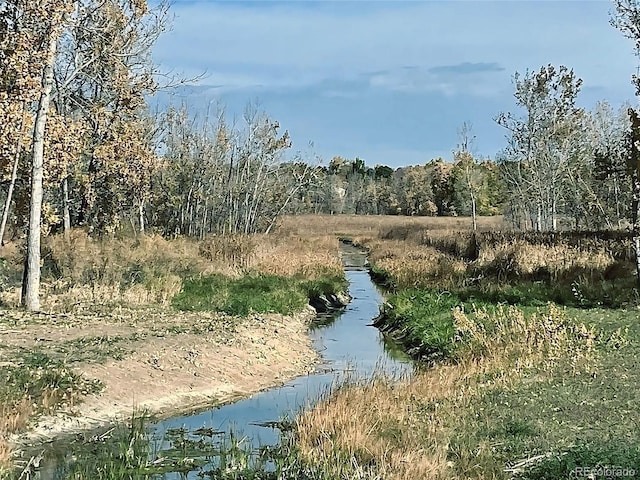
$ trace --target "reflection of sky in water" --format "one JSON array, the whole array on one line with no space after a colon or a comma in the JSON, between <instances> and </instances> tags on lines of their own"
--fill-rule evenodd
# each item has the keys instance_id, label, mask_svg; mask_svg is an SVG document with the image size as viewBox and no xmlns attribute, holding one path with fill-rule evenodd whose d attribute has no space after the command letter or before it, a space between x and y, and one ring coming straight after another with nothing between
<instances>
[{"instance_id":1,"label":"reflection of sky in water","mask_svg":"<svg viewBox=\"0 0 640 480\"><path fill-rule=\"evenodd\" d=\"M318 367L318 373L297 378L278 388L268 390L241 401L195 414L168 419L152 427L156 448L168 448L167 430L184 428L189 432L202 428L209 428L216 431L233 432L237 438L242 439L245 446L256 449L261 446L278 444L279 436L278 429L259 425L292 417L301 409L313 403L345 379L369 378L375 371L393 375L406 375L412 371L412 365L408 358L392 346L386 347L378 330L369 325L379 312L379 306L384 299L370 279L368 272L362 269L367 258L352 247L347 246L343 258L352 300L343 313L329 324L310 329L309 335L324 361ZM46 459L34 478L41 480L66 478L65 465L73 454L73 448L55 444L47 452ZM170 473L153 477L169 480L192 479L201 478L196 470L188 474Z\"/></svg>"},{"instance_id":2,"label":"reflection of sky in water","mask_svg":"<svg viewBox=\"0 0 640 480\"><path fill-rule=\"evenodd\" d=\"M185 427L190 430L205 427L227 431L232 430L240 436L250 438L255 446L274 444L280 439L278 430L255 424L278 421L287 416L292 416L297 411L315 401L324 393L329 392L331 386L345 378L355 378L368 377L376 371L394 375L402 375L411 372L412 366L407 358L391 358L384 347L382 336L376 328L369 325L377 314L383 299L366 271L347 270L346 275L349 281L352 300L344 312L330 325L312 330L310 334L316 348L321 352L324 362L319 368L320 373L298 378L280 387L263 392L241 401L197 414L173 418L159 423L156 427L155 435L162 438L167 429ZM188 478L196 478L198 473L192 472ZM185 478L169 475L165 478Z\"/></svg>"}]
</instances>

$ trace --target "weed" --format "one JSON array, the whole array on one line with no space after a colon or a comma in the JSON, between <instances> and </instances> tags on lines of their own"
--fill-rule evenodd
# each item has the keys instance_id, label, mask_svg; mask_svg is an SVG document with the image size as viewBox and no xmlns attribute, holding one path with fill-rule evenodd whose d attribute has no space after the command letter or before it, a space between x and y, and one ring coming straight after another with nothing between
<instances>
[{"instance_id":1,"label":"weed","mask_svg":"<svg viewBox=\"0 0 640 480\"><path fill-rule=\"evenodd\" d=\"M173 305L177 308L183 310L210 310L223 312L233 315L244 316L251 312L263 313L272 312L286 314L291 314L302 309L308 300L298 281L291 279L269 275L260 275L248 276L237 279L230 279L219 275L215 275L186 281L182 291L173 299Z\"/></svg>"}]
</instances>

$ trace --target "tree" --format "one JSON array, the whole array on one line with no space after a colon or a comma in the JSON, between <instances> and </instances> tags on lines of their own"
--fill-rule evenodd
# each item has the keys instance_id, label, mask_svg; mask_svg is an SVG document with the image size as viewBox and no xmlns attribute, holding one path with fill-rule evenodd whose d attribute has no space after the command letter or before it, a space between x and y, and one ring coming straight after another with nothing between
<instances>
[{"instance_id":1,"label":"tree","mask_svg":"<svg viewBox=\"0 0 640 480\"><path fill-rule=\"evenodd\" d=\"M43 69L40 95L35 120L32 145L31 193L28 235L27 240L27 253L22 295L23 304L29 310L34 311L39 309L40 263L41 217L42 210L45 134L54 80L54 65L56 58L57 44L61 34L65 15L69 13L67 3L51 1L42 5L43 10L33 13L42 15L43 25L43 37L44 51L39 52L43 57Z\"/></svg>"},{"instance_id":2,"label":"tree","mask_svg":"<svg viewBox=\"0 0 640 480\"><path fill-rule=\"evenodd\" d=\"M504 153L503 162L509 162L509 167L503 170L512 202L520 202L521 208L527 212L536 230L556 230L560 207L565 198L566 179L575 161L581 154L584 112L574 106L582 83L571 70L564 66L557 68L548 64L535 73L527 72L522 76L516 72L514 76L516 104L526 112L524 118L508 113L501 113L495 121L508 130L508 145Z\"/></svg>"},{"instance_id":3,"label":"tree","mask_svg":"<svg viewBox=\"0 0 640 480\"><path fill-rule=\"evenodd\" d=\"M26 64L13 70L27 69L28 75L9 75L9 80L36 78L33 97L37 102L31 146L31 169L27 249L22 296L23 303L28 310L39 310L40 256L40 240L42 232L42 213L46 170L64 172L63 178L65 213L67 208L68 166L77 155L51 155L45 159L46 150L55 151L55 144L63 144L61 151L70 153L78 139L71 136L75 129L59 132L56 141L53 117L64 119L58 125L81 125L78 119L86 120L91 128L91 159L99 158L100 147L110 142L115 152L127 159L127 167L141 158L139 145L140 129L136 131L137 113L144 104L144 95L153 82L149 70L142 67L149 61L149 48L161 30L154 21L148 22L149 12L145 0L92 0L25 2L15 0L0 7L0 30L23 35L18 37L20 54L17 58ZM0 44L3 58L8 56L7 41L4 37ZM117 169L139 177L144 172L134 169ZM125 185L136 186L131 177ZM123 138L124 133L129 133L127 142ZM117 136L119 143L111 142ZM125 150L131 146L134 152Z\"/></svg>"},{"instance_id":4,"label":"tree","mask_svg":"<svg viewBox=\"0 0 640 480\"><path fill-rule=\"evenodd\" d=\"M633 193L632 198L632 209L633 237L636 262L636 272L638 285L640 286L640 116L636 110L629 108L629 114L631 122L631 129L628 136L629 144L628 165Z\"/></svg>"},{"instance_id":5,"label":"tree","mask_svg":"<svg viewBox=\"0 0 640 480\"><path fill-rule=\"evenodd\" d=\"M628 170L630 174L632 189L632 203L633 233L636 261L636 272L638 285L640 286L640 217L638 209L640 204L640 121L638 112L630 107L628 111L631 122L631 128L628 138ZM615 0L616 13L611 20L612 24L622 32L624 36L634 41L636 56L640 56L640 2L636 0ZM632 75L632 81L636 88L636 95L640 97L640 78L636 75Z\"/></svg>"},{"instance_id":6,"label":"tree","mask_svg":"<svg viewBox=\"0 0 640 480\"><path fill-rule=\"evenodd\" d=\"M454 162L462 180L462 186L469 198L471 208L472 224L473 231L477 232L477 221L476 217L477 209L477 197L482 181L481 171L477 167L473 152L473 145L476 137L472 133L473 126L470 123L464 122L458 131L459 141L460 141L454 154Z\"/></svg>"}]
</instances>

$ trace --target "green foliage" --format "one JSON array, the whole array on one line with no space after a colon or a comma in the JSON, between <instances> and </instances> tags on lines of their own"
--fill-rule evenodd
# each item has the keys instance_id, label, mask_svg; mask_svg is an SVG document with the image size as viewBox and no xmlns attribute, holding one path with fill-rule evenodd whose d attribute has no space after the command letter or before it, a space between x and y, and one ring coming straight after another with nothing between
<instances>
[{"instance_id":1,"label":"green foliage","mask_svg":"<svg viewBox=\"0 0 640 480\"><path fill-rule=\"evenodd\" d=\"M455 342L456 330L451 312L454 307L460 305L460 299L455 295L424 290L403 290L389 297L375 324L384 332L389 332L394 339L405 347L410 355L425 361L434 361L450 358L454 355L456 347Z\"/></svg>"},{"instance_id":2,"label":"green foliage","mask_svg":"<svg viewBox=\"0 0 640 480\"><path fill-rule=\"evenodd\" d=\"M209 310L224 312L233 315L245 316L251 312L262 313L274 313L291 314L302 309L307 302L308 298L297 280L289 278L270 275L250 275L237 279L233 279L220 275L212 275L185 281L181 292L175 296L172 302L175 308L186 311Z\"/></svg>"},{"instance_id":3,"label":"green foliage","mask_svg":"<svg viewBox=\"0 0 640 480\"><path fill-rule=\"evenodd\" d=\"M233 315L243 316L252 312L259 313L277 313L288 315L301 311L311 298L342 292L346 289L347 284L344 277L334 276L323 277L315 280L307 280L300 277L285 277L252 273L238 279L233 279L219 274L186 280L181 292L175 296L172 302L174 307L186 311L195 311L210 310L223 312Z\"/></svg>"}]
</instances>

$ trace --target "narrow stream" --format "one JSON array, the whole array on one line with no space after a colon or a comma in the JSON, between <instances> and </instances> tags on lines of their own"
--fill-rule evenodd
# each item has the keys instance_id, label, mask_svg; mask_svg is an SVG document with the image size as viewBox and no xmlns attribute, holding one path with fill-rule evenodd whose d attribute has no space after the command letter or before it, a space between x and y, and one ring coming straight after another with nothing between
<instances>
[{"instance_id":1,"label":"narrow stream","mask_svg":"<svg viewBox=\"0 0 640 480\"><path fill-rule=\"evenodd\" d=\"M211 428L216 431L227 431L232 430L238 434L251 439L256 446L273 445L279 441L279 430L263 425L279 421L285 416L294 414L302 408L314 403L336 383L340 382L346 375L352 378L370 377L375 371L395 376L404 375L412 371L412 363L398 348L385 340L377 329L370 325L374 317L378 315L383 296L370 278L366 266L366 257L360 250L345 244L342 248L342 257L350 287L349 292L352 298L345 310L332 320L317 326L310 331L314 346L321 354L323 360L316 373L294 379L280 387L262 392L240 401L194 415L177 417L158 423L156 433L160 438L167 430L184 427L188 430Z\"/></svg>"},{"instance_id":2,"label":"narrow stream","mask_svg":"<svg viewBox=\"0 0 640 480\"><path fill-rule=\"evenodd\" d=\"M297 378L279 387L261 392L241 401L213 408L199 413L176 417L162 421L151 427L152 438L159 439L157 447L161 450L168 447L167 439L177 430L185 432L202 431L234 433L235 438L240 438L252 449L277 445L280 440L280 431L272 425L286 418L291 418L303 408L312 405L344 379L367 378L374 373L383 373L390 376L404 376L413 372L413 363L396 346L385 340L376 328L370 325L374 317L378 315L383 298L381 293L369 277L365 253L349 245L342 245L341 250L343 263L352 299L348 306L336 316L327 318L319 317L310 334L315 348L320 352L322 360L315 373ZM46 480L64 478L59 458L57 468L52 465L41 469L35 478ZM200 467L188 473L169 473L159 476L167 480L199 478Z\"/></svg>"}]
</instances>

